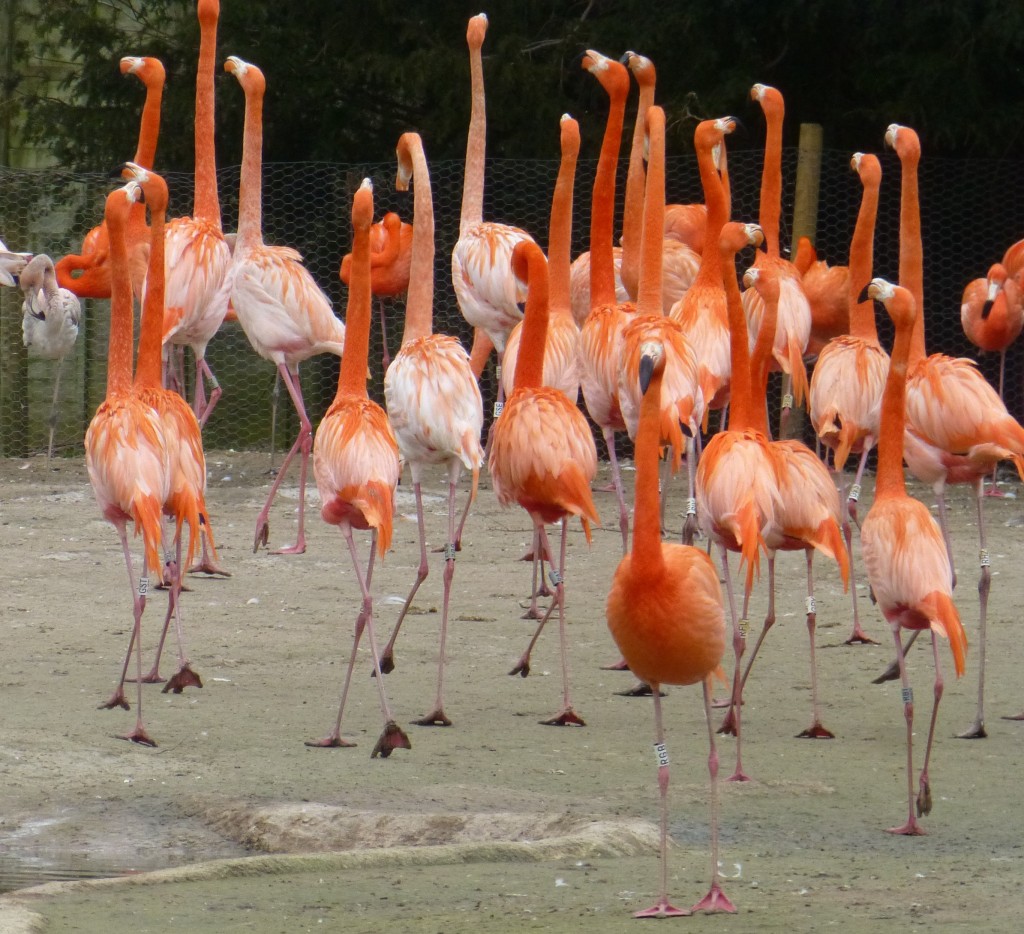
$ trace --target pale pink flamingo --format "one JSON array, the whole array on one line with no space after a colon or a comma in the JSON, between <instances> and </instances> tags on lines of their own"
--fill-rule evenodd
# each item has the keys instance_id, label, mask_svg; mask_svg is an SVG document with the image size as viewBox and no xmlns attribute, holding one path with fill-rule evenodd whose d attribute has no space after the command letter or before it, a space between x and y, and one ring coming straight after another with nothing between
<instances>
[{"instance_id":1,"label":"pale pink flamingo","mask_svg":"<svg viewBox=\"0 0 1024 934\"><path fill-rule=\"evenodd\" d=\"M871 276L873 260L873 241L881 176L880 162L875 155L855 153L850 163L861 179L863 192L850 250L847 284L848 317L850 333L831 339L821 350L813 370L809 388L810 420L820 441L833 452L833 463L849 517L856 521L861 482L868 457L878 437L882 393L888 366L888 355L879 345L872 302L859 302L859 296ZM851 590L853 605L853 630L846 644L875 642L861 628L855 583ZM861 453L853 485L847 490L843 469L850 452ZM851 527L847 519L843 524L851 570L855 574Z\"/></svg>"},{"instance_id":2,"label":"pale pink flamingo","mask_svg":"<svg viewBox=\"0 0 1024 934\"><path fill-rule=\"evenodd\" d=\"M644 394L635 445L636 470L633 545L616 569L606 606L606 618L613 637L630 669L648 684L654 699L655 747L658 757L658 782L660 798L661 868L659 899L654 906L636 913L637 918L687 915L695 911L737 911L720 887L718 865L718 758L711 718L710 679L720 668L726 637L722 592L713 563L704 552L691 546L661 542L658 464L663 407L660 397L666 366L664 348L655 340L643 344L638 374ZM711 886L707 895L689 910L676 909L668 900L668 807L669 763L662 720L661 684L702 684L705 718L708 730L711 815Z\"/></svg>"},{"instance_id":3,"label":"pale pink flamingo","mask_svg":"<svg viewBox=\"0 0 1024 934\"><path fill-rule=\"evenodd\" d=\"M141 624L151 572L160 575L161 509L169 493L171 471L163 426L157 413L140 398L132 383L133 323L132 288L125 234L131 209L142 194L137 184L132 182L108 195L105 208L105 222L109 243L109 267L111 278L111 320L106 398L92 419L85 436L85 459L90 479L102 516L116 528L126 564L133 603L133 629L118 685L103 708L129 707L123 688L134 646L136 653L136 722L133 731L122 738L145 745L156 746L145 730L142 717L142 695ZM131 521L144 542L141 576L136 583L127 535L127 522Z\"/></svg>"},{"instance_id":4,"label":"pale pink flamingo","mask_svg":"<svg viewBox=\"0 0 1024 934\"><path fill-rule=\"evenodd\" d=\"M932 805L929 764L939 702L944 691L935 634L946 636L950 641L957 677L964 671L967 640L952 595L950 569L942 534L926 506L907 495L902 465L905 411L905 392L916 314L914 297L910 291L877 278L871 281L866 294L883 302L897 329L883 398L874 501L861 527L862 550L872 592L892 630L896 647L906 725L908 821L888 832L906 835L924 834L916 818L929 814ZM900 634L901 628L931 632L935 668L934 701L918 794L914 795L912 746L914 706Z\"/></svg>"},{"instance_id":5,"label":"pale pink flamingo","mask_svg":"<svg viewBox=\"0 0 1024 934\"><path fill-rule=\"evenodd\" d=\"M383 556L391 545L393 500L400 472L399 449L385 411L368 397L366 386L371 315L369 231L373 215L372 185L365 179L352 200L353 261L347 310L348 333L335 398L316 431L313 453L314 474L321 499L321 515L326 522L338 526L345 537L361 591L362 601L334 728L326 738L306 745L318 747L348 747L356 744L341 739L341 724L358 647L364 628L370 644L384 727L370 756L387 758L395 748L412 748L407 736L394 720L385 695L374 628L373 603L370 589L375 555ZM352 529L371 531L369 561L364 575L353 536Z\"/></svg>"},{"instance_id":6,"label":"pale pink flamingo","mask_svg":"<svg viewBox=\"0 0 1024 934\"><path fill-rule=\"evenodd\" d=\"M223 391L205 359L206 349L227 315L229 295L224 283L233 258L222 231L216 167L214 83L219 0L199 0L197 10L200 29L200 44L196 83L194 128L195 132L194 199L193 214L170 220L166 230L166 307L164 311L164 345L170 351L175 347L191 347L195 359L195 386L193 407L201 427L205 426ZM203 570L219 570L210 566L204 549ZM212 387L210 397L206 398L205 383L208 379Z\"/></svg>"},{"instance_id":7,"label":"pale pink flamingo","mask_svg":"<svg viewBox=\"0 0 1024 934\"><path fill-rule=\"evenodd\" d=\"M514 274L528 286L524 331L516 371L515 387L500 418L495 424L488 464L496 496L504 507L516 502L528 512L544 553L551 554L544 524L561 521L561 544L557 571L551 573L556 594L527 648L510 674L529 675L531 651L554 608L558 610L564 705L557 714L541 722L547 725L585 725L571 703L565 611L565 567L569 516L579 516L588 542L591 538L590 523L600 523L589 486L597 471L597 456L592 433L582 412L558 390L541 385L549 305L547 262L540 248L529 240L516 245L513 255Z\"/></svg>"},{"instance_id":8,"label":"pale pink flamingo","mask_svg":"<svg viewBox=\"0 0 1024 934\"><path fill-rule=\"evenodd\" d=\"M808 387L806 371L803 359L811 329L811 310L800 281L800 276L793 264L780 256L779 233L782 199L782 179L781 166L784 102L781 94L776 88L756 83L751 90L751 98L758 101L764 113L767 127L759 211L759 223L764 233L766 251L757 255L757 264L770 264L776 267L780 288L779 321L773 350L774 368L783 372L783 391L780 435L785 436L791 406L804 404ZM755 290L747 289L742 295L752 334L757 334L764 306Z\"/></svg>"},{"instance_id":9,"label":"pale pink flamingo","mask_svg":"<svg viewBox=\"0 0 1024 934\"><path fill-rule=\"evenodd\" d=\"M848 303L849 279L849 266L831 265L818 257L814 246L809 237L801 237L791 261L800 274L802 286L809 303L811 314L811 329L806 352L809 357L816 357L828 341L850 333L850 320Z\"/></svg>"},{"instance_id":10,"label":"pale pink flamingo","mask_svg":"<svg viewBox=\"0 0 1024 934\"><path fill-rule=\"evenodd\" d=\"M305 492L309 457L312 444L312 428L305 410L298 374L299 363L325 351L341 356L345 338L345 325L334 314L329 301L301 262L301 255L292 248L265 245L262 233L262 115L265 79L259 68L233 56L225 62L225 69L237 78L245 94L245 118L239 200L238 231L227 280L231 303L255 352L275 364L300 418L300 431L283 462L257 519L253 551L269 542L269 510L294 454L301 452L297 539L295 544L275 550L275 554L302 554L305 550L304 522Z\"/></svg>"},{"instance_id":11,"label":"pale pink flamingo","mask_svg":"<svg viewBox=\"0 0 1024 934\"><path fill-rule=\"evenodd\" d=\"M480 440L484 416L480 391L467 353L456 338L433 332L434 215L429 172L420 135L406 132L397 144L398 171L396 188L407 191L411 180L415 197L411 273L402 346L385 373L384 388L388 415L404 462L411 467L421 554L417 575L379 662L384 673L394 669L394 643L413 599L429 572L421 485L424 466L443 465L448 473L448 522L444 548L443 599L436 698L430 713L415 722L419 725L451 725L444 709L443 688L450 595L461 528L477 490L479 471L484 459ZM472 484L458 532L456 528L456 491L463 466L472 472Z\"/></svg>"},{"instance_id":12,"label":"pale pink flamingo","mask_svg":"<svg viewBox=\"0 0 1024 934\"><path fill-rule=\"evenodd\" d=\"M632 305L618 303L616 296L612 255L616 167L623 129L625 105L629 87L629 76L625 66L589 49L583 57L583 67L591 72L609 95L610 105L593 186L590 234L591 310L581 330L580 343L580 380L587 411L602 433L609 456L613 482L619 506L619 520L623 553L628 549L628 528L629 520L615 446L615 433L626 429L618 398L619 366L621 358L622 331L635 309Z\"/></svg>"}]
</instances>

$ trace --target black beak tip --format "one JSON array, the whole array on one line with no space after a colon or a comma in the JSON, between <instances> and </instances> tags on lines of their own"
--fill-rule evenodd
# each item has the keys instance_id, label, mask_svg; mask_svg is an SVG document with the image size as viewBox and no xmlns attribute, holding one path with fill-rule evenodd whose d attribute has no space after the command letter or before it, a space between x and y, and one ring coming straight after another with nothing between
<instances>
[{"instance_id":1,"label":"black beak tip","mask_svg":"<svg viewBox=\"0 0 1024 934\"><path fill-rule=\"evenodd\" d=\"M869 300L870 296L868 292L869 287L867 284L862 290L858 297L858 304Z\"/></svg>"},{"instance_id":2,"label":"black beak tip","mask_svg":"<svg viewBox=\"0 0 1024 934\"><path fill-rule=\"evenodd\" d=\"M639 365L639 380L642 393L646 393L653 375L654 367L654 359L649 356L645 355L641 357Z\"/></svg>"},{"instance_id":3,"label":"black beak tip","mask_svg":"<svg viewBox=\"0 0 1024 934\"><path fill-rule=\"evenodd\" d=\"M981 313L981 317L984 321L990 315L993 305L993 300L986 300L982 307Z\"/></svg>"}]
</instances>

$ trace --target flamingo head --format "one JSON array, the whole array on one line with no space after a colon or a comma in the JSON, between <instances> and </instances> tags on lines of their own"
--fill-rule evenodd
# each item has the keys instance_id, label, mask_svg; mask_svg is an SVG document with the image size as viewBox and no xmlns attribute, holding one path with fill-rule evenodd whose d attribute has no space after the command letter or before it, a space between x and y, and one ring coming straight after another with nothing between
<instances>
[{"instance_id":1,"label":"flamingo head","mask_svg":"<svg viewBox=\"0 0 1024 934\"><path fill-rule=\"evenodd\" d=\"M422 142L419 134L412 132L406 132L400 138L396 148L397 164L396 191L408 191L413 177L412 151L416 146L422 148Z\"/></svg>"},{"instance_id":2,"label":"flamingo head","mask_svg":"<svg viewBox=\"0 0 1024 934\"><path fill-rule=\"evenodd\" d=\"M886 144L895 150L901 161L908 161L915 164L920 156L920 142L916 131L903 125L893 123L887 128L884 139Z\"/></svg>"},{"instance_id":3,"label":"flamingo head","mask_svg":"<svg viewBox=\"0 0 1024 934\"><path fill-rule=\"evenodd\" d=\"M468 23L466 37L469 48L473 50L478 50L481 48L486 35L489 21L486 13L480 13L470 18Z\"/></svg>"},{"instance_id":4,"label":"flamingo head","mask_svg":"<svg viewBox=\"0 0 1024 934\"><path fill-rule=\"evenodd\" d=\"M656 71L652 61L647 57L632 51L627 51L619 61L628 67L641 87L653 86L656 80Z\"/></svg>"},{"instance_id":5,"label":"flamingo head","mask_svg":"<svg viewBox=\"0 0 1024 934\"><path fill-rule=\"evenodd\" d=\"M639 380L641 392L645 394L655 373L663 371L665 366L665 353L663 345L660 340L646 340L641 343L639 350L640 355L639 366Z\"/></svg>"},{"instance_id":6,"label":"flamingo head","mask_svg":"<svg viewBox=\"0 0 1024 934\"><path fill-rule=\"evenodd\" d=\"M261 92L265 89L265 79L261 70L255 65L235 56L230 56L225 62L225 71L235 76L244 89Z\"/></svg>"}]
</instances>

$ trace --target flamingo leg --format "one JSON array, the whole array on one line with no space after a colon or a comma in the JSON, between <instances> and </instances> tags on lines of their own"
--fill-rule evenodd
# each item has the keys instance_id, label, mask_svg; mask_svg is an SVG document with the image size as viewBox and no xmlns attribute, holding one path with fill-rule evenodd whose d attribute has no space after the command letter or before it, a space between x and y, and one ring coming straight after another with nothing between
<instances>
[{"instance_id":1,"label":"flamingo leg","mask_svg":"<svg viewBox=\"0 0 1024 934\"><path fill-rule=\"evenodd\" d=\"M569 650L564 609L565 605L564 580L567 543L568 515L561 520L561 531L560 554L553 605L558 606L560 651L563 687L563 708L553 717L540 722L546 725L569 726L567 725L585 726L584 720L575 712L571 700L570 691ZM540 525L543 550L550 554L546 531Z\"/></svg>"},{"instance_id":2,"label":"flamingo leg","mask_svg":"<svg viewBox=\"0 0 1024 934\"><path fill-rule=\"evenodd\" d=\"M1005 366L1006 347L1000 351L1000 360L998 390L1000 400L1004 401ZM993 468L990 485L983 495L994 497L1003 497L1004 494L998 489L997 482L998 463Z\"/></svg>"},{"instance_id":3,"label":"flamingo leg","mask_svg":"<svg viewBox=\"0 0 1024 934\"><path fill-rule=\"evenodd\" d=\"M173 567L173 576L169 593L168 614L164 626L165 634L172 613L174 618L179 660L179 669L167 682L161 692L179 694L187 687L203 688L201 678L191 667L187 651L180 609L180 595L182 587L181 576L181 538L179 529L175 538L176 556ZM155 672L159 661L159 654L153 666Z\"/></svg>"},{"instance_id":4,"label":"flamingo leg","mask_svg":"<svg viewBox=\"0 0 1024 934\"><path fill-rule=\"evenodd\" d=\"M860 522L857 511L861 490L861 485L866 464L869 455L874 446L875 440L872 436L866 436L853 483L846 494L847 512L850 518L860 527Z\"/></svg>"},{"instance_id":5,"label":"flamingo leg","mask_svg":"<svg viewBox=\"0 0 1024 934\"><path fill-rule=\"evenodd\" d=\"M913 718L914 714L913 695L906 672L905 655L900 636L900 627L898 623L891 623L897 654L897 659L902 685L902 692L906 730L907 760L907 785L909 805L907 822L899 827L889 828L887 832L900 835L922 835L926 832L918 825L915 813L915 799L913 785Z\"/></svg>"},{"instance_id":6,"label":"flamingo leg","mask_svg":"<svg viewBox=\"0 0 1024 934\"><path fill-rule=\"evenodd\" d=\"M965 731L959 734L957 738L987 738L984 722L984 688L986 664L987 618L987 606L991 582L990 559L987 547L987 539L984 515L984 479L979 477L976 490L979 536L979 553L980 573L978 585L979 599L979 634L978 638L979 668L978 697L976 714L972 725Z\"/></svg>"},{"instance_id":7,"label":"flamingo leg","mask_svg":"<svg viewBox=\"0 0 1024 934\"><path fill-rule=\"evenodd\" d=\"M390 358L387 335L387 330L384 298L378 297L378 305L381 323L382 351L382 360L383 370L386 372L390 364Z\"/></svg>"},{"instance_id":8,"label":"flamingo leg","mask_svg":"<svg viewBox=\"0 0 1024 934\"><path fill-rule=\"evenodd\" d=\"M629 515L625 500L620 469L615 449L614 431L607 427L602 429L602 434L608 451L614 487L619 505L620 529L623 547L623 555L628 554Z\"/></svg>"},{"instance_id":9,"label":"flamingo leg","mask_svg":"<svg viewBox=\"0 0 1024 934\"><path fill-rule=\"evenodd\" d=\"M690 909L692 914L700 911L711 913L721 912L736 913L737 909L721 889L718 879L719 831L719 801L718 776L719 762L711 713L711 693L709 679L705 679L702 686L705 721L708 733L709 745L708 765L710 784L711 885L708 893Z\"/></svg>"},{"instance_id":10,"label":"flamingo leg","mask_svg":"<svg viewBox=\"0 0 1024 934\"><path fill-rule=\"evenodd\" d=\"M269 526L268 519L270 508L291 461L297 452L301 451L301 461L299 486L298 531L296 544L273 550L272 554L302 554L305 550L304 523L304 500L309 458L312 445L312 429L305 409L297 373L294 377L283 363L278 365L278 371L288 391L300 419L300 428L297 438L286 456L272 485L266 501L258 516L253 550L255 554L261 545L267 545L269 538Z\"/></svg>"},{"instance_id":11,"label":"flamingo leg","mask_svg":"<svg viewBox=\"0 0 1024 934\"><path fill-rule=\"evenodd\" d=\"M189 573L203 573L231 578L231 573L223 569L218 563L216 548L208 518L206 512L200 512L200 527L201 559L189 569Z\"/></svg>"},{"instance_id":12,"label":"flamingo leg","mask_svg":"<svg viewBox=\"0 0 1024 934\"><path fill-rule=\"evenodd\" d=\"M204 356L196 356L196 374L195 411L201 429L204 427L222 394L221 386L209 366ZM204 378L210 381L212 388L209 400L205 396Z\"/></svg>"},{"instance_id":13,"label":"flamingo leg","mask_svg":"<svg viewBox=\"0 0 1024 934\"><path fill-rule=\"evenodd\" d=\"M850 588L853 617L853 629L851 634L844 644L848 645L863 644L878 644L876 640L872 639L863 629L860 622L857 589L854 551L852 543L852 526L849 518L845 518L841 526L847 553L850 570ZM845 490L841 485L841 498Z\"/></svg>"},{"instance_id":14,"label":"flamingo leg","mask_svg":"<svg viewBox=\"0 0 1024 934\"><path fill-rule=\"evenodd\" d=\"M658 900L654 906L635 913L633 917L642 918L652 917L656 918L688 916L693 912L686 909L680 909L672 905L668 899L668 803L669 769L668 755L665 745L661 701L661 693L657 684L651 684L654 701L655 737L655 749L658 760L658 777L660 812L660 887Z\"/></svg>"},{"instance_id":15,"label":"flamingo leg","mask_svg":"<svg viewBox=\"0 0 1024 934\"><path fill-rule=\"evenodd\" d=\"M735 772L727 781L749 781L749 777L743 772L741 758L741 742L742 738L741 717L741 689L742 685L741 666L746 640L747 614L749 603L749 590L745 588L742 620L738 618L728 563L728 552L724 545L720 547L725 587L729 601L733 631L733 643L735 663L732 687L732 694L729 704L736 741L737 758Z\"/></svg>"},{"instance_id":16,"label":"flamingo leg","mask_svg":"<svg viewBox=\"0 0 1024 934\"><path fill-rule=\"evenodd\" d=\"M931 792L929 778L929 765L936 725L938 708L943 692L944 686L938 650L938 641L933 630L931 636L934 663L936 675L933 690L933 706L926 746L924 761L919 780L919 789L916 803L917 816L925 816L930 813L932 805Z\"/></svg>"},{"instance_id":17,"label":"flamingo leg","mask_svg":"<svg viewBox=\"0 0 1024 934\"><path fill-rule=\"evenodd\" d=\"M278 475L274 463L276 452L276 430L278 406L280 398L280 388L281 380L280 371L275 371L275 380L272 392L271 431L270 432L270 457L271 461L268 473L272 477Z\"/></svg>"},{"instance_id":18,"label":"flamingo leg","mask_svg":"<svg viewBox=\"0 0 1024 934\"><path fill-rule=\"evenodd\" d=\"M692 545L699 528L696 510L695 483L694 477L697 458L694 439L687 437L686 442L686 463L688 479L688 491L687 508L682 529L681 540L683 544Z\"/></svg>"},{"instance_id":19,"label":"flamingo leg","mask_svg":"<svg viewBox=\"0 0 1024 934\"><path fill-rule=\"evenodd\" d=\"M815 643L816 625L816 606L814 594L813 571L813 548L807 548L805 552L807 565L807 581L808 585L806 623L808 631L811 675L812 711L812 725L799 734L797 738L828 739L834 738L834 734L823 726L821 721L816 660L816 647Z\"/></svg>"},{"instance_id":20,"label":"flamingo leg","mask_svg":"<svg viewBox=\"0 0 1024 934\"><path fill-rule=\"evenodd\" d=\"M46 465L48 467L51 459L54 445L54 438L58 420L59 408L58 404L59 400L59 390L64 361L65 357L61 357L57 363L54 386L54 391L52 401L50 414L48 420L48 429L49 433Z\"/></svg>"}]
</instances>

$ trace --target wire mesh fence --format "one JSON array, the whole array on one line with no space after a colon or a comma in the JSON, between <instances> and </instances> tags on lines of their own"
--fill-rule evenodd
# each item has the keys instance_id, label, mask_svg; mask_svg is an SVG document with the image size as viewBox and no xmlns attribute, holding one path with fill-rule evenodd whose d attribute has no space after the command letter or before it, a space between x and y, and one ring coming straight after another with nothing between
<instances>
[{"instance_id":1,"label":"wire mesh fence","mask_svg":"<svg viewBox=\"0 0 1024 934\"><path fill-rule=\"evenodd\" d=\"M929 158L925 154L920 169L928 351L976 357L985 375L995 382L999 359L979 352L967 342L958 319L962 290L969 280L983 275L1024 232L1024 190L1017 161ZM264 240L296 248L342 318L347 294L337 275L342 255L350 249L350 197L365 176L374 181L376 217L391 209L411 221L413 195L394 191L394 164L297 163L264 165ZM83 235L101 219L104 197L114 183L102 174L73 174L56 170L20 171L0 168L0 235L11 249L61 256L79 250ZM226 323L207 349L207 359L224 392L203 434L208 448L270 449L274 367L256 355L237 323ZM54 371L52 362L29 358L21 342L21 294L4 288L0 292L0 455L22 456L46 450ZM79 454L85 430L105 391L109 301L85 300L78 346L64 365L56 449L63 454ZM557 159L488 161L485 217L521 226L546 245L550 201L558 168ZM458 234L463 165L459 160L431 165L436 221L435 330L458 335L468 347L472 335L457 307L451 284L450 255ZM850 153L828 150L823 152L815 243L820 257L832 263L845 263L861 194L859 179L849 166ZM873 274L898 278L899 162L893 154L885 152ZM734 219L757 220L762 154L755 149L729 152ZM304 397L314 426L330 404L336 387L339 360L326 354L300 367ZM668 158L667 196L672 203L703 200L694 158ZM596 161L579 161L574 214L574 255L588 247L589 203ZM1017 343L1007 355L1007 405L1016 417L1024 415L1024 349ZM239 167L222 168L219 181L225 230L235 229ZM192 175L167 175L171 194L170 217L190 212L193 201ZM380 319L377 315L371 351L370 395L381 401L383 373ZM791 217L798 151L789 148L783 155L783 218ZM388 346L393 354L401 341L403 302L394 298L384 302ZM285 398L279 408L275 446L287 445L299 427ZM492 370L481 381L486 403L495 390ZM883 315L878 324L884 346L892 341ZM619 200L625 177L625 161L619 170ZM790 230L782 230L783 247L790 246Z\"/></svg>"}]
</instances>

